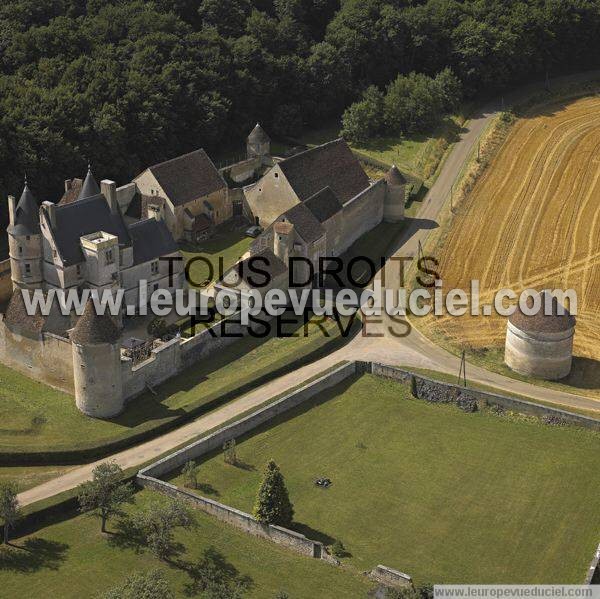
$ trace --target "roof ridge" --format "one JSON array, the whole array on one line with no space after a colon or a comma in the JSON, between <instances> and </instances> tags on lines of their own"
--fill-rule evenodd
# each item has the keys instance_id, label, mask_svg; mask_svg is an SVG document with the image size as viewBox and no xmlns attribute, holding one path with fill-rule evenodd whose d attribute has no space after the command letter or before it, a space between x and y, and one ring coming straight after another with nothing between
<instances>
[{"instance_id":1,"label":"roof ridge","mask_svg":"<svg viewBox=\"0 0 600 599\"><path fill-rule=\"evenodd\" d=\"M167 160L151 165L147 169L151 170L156 167L165 165L181 159L189 156L196 153L201 152L205 154L210 161L210 157L203 148L199 148L186 153L185 153Z\"/></svg>"}]
</instances>

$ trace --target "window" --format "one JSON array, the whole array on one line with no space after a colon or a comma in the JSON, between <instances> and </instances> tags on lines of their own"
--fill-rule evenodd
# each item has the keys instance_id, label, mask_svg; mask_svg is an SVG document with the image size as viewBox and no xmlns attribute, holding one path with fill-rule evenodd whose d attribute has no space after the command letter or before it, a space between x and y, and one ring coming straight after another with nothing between
<instances>
[{"instance_id":1,"label":"window","mask_svg":"<svg viewBox=\"0 0 600 599\"><path fill-rule=\"evenodd\" d=\"M106 251L105 256L106 260L106 264L112 264L114 260L113 254L113 250L111 249L110 249Z\"/></svg>"},{"instance_id":2,"label":"window","mask_svg":"<svg viewBox=\"0 0 600 599\"><path fill-rule=\"evenodd\" d=\"M19 255L22 255L23 251L23 250L22 246L18 246L18 251Z\"/></svg>"},{"instance_id":3,"label":"window","mask_svg":"<svg viewBox=\"0 0 600 599\"><path fill-rule=\"evenodd\" d=\"M153 292L158 290L159 286L159 284L158 283L154 283L153 286Z\"/></svg>"},{"instance_id":4,"label":"window","mask_svg":"<svg viewBox=\"0 0 600 599\"><path fill-rule=\"evenodd\" d=\"M31 240L30 239L30 235L27 235L26 238L27 241Z\"/></svg>"},{"instance_id":5,"label":"window","mask_svg":"<svg viewBox=\"0 0 600 599\"><path fill-rule=\"evenodd\" d=\"M278 178L278 174L276 171L274 174L275 179L276 178Z\"/></svg>"},{"instance_id":6,"label":"window","mask_svg":"<svg viewBox=\"0 0 600 599\"><path fill-rule=\"evenodd\" d=\"M31 265L29 264L25 264L25 271L26 275L30 275L31 273Z\"/></svg>"},{"instance_id":7,"label":"window","mask_svg":"<svg viewBox=\"0 0 600 599\"><path fill-rule=\"evenodd\" d=\"M79 278L81 275L81 265L78 264L76 267L76 273Z\"/></svg>"},{"instance_id":8,"label":"window","mask_svg":"<svg viewBox=\"0 0 600 599\"><path fill-rule=\"evenodd\" d=\"M151 273L154 275L158 274L159 270L159 264L158 260L154 260L156 261L151 262Z\"/></svg>"}]
</instances>

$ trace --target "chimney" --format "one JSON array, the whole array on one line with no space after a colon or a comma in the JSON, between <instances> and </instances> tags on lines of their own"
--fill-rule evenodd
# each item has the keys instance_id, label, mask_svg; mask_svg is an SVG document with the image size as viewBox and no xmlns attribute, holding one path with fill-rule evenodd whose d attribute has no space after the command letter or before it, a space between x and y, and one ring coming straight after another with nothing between
<instances>
[{"instance_id":1,"label":"chimney","mask_svg":"<svg viewBox=\"0 0 600 599\"><path fill-rule=\"evenodd\" d=\"M16 200L14 196L10 195L8 198L9 221L11 224L14 223L15 218L16 204Z\"/></svg>"},{"instance_id":2,"label":"chimney","mask_svg":"<svg viewBox=\"0 0 600 599\"><path fill-rule=\"evenodd\" d=\"M45 210L50 222L51 227L54 228L56 227L56 205L49 201L44 201L42 204L42 208Z\"/></svg>"},{"instance_id":3,"label":"chimney","mask_svg":"<svg viewBox=\"0 0 600 599\"><path fill-rule=\"evenodd\" d=\"M102 180L100 185L102 193L106 199L112 214L118 213L118 206L117 195L116 182L109 180Z\"/></svg>"},{"instance_id":4,"label":"chimney","mask_svg":"<svg viewBox=\"0 0 600 599\"><path fill-rule=\"evenodd\" d=\"M67 179L64 183L65 187L65 192L68 192L72 187L72 181L71 179Z\"/></svg>"}]
</instances>

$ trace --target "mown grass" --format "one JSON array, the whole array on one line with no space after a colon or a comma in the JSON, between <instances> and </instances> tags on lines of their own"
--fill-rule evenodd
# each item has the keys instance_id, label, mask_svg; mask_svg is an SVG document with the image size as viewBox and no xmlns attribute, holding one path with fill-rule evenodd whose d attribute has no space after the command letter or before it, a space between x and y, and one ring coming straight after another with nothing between
<instances>
[{"instance_id":1,"label":"mown grass","mask_svg":"<svg viewBox=\"0 0 600 599\"><path fill-rule=\"evenodd\" d=\"M340 325L330 320L313 319L305 325L302 317L291 316L288 323L282 322L278 338L275 324L266 338L245 337L237 340L230 346L202 361L155 389L156 396L148 392L130 402L119 417L106 421L89 418L78 411L73 397L50 388L0 364L0 450L17 453L31 451L77 449L128 437L157 427L199 409L204 413L265 382L334 350L347 341L341 334ZM351 329L352 333L359 331L360 323L356 320ZM340 324L347 326L347 320Z\"/></svg>"},{"instance_id":2,"label":"mown grass","mask_svg":"<svg viewBox=\"0 0 600 599\"><path fill-rule=\"evenodd\" d=\"M325 598L365 597L372 584L359 573L338 568L308 557L301 556L265 540L255 538L199 512L194 512L196 527L189 531L177 531L174 542L182 544L182 552L169 562L160 562L143 547L136 545L117 521L109 522L109 534L101 535L98 520L86 515L80 515L45 528L31 535L14 540L14 546L0 548L0 583L4 597L58 597L65 599L93 598L103 591L120 584L133 572L161 568L176 597L197 596L188 594L187 587L192 580L187 571L209 552L236 577L248 577L251 589L243 596L250 598L272 598L283 589L293 598ZM143 490L135 496L135 504L126 508L130 514L154 502L165 500L162 496Z\"/></svg>"},{"instance_id":3,"label":"mown grass","mask_svg":"<svg viewBox=\"0 0 600 599\"><path fill-rule=\"evenodd\" d=\"M246 236L243 230L219 232L213 237L200 243L196 246L186 246L181 250L186 263L198 256L206 260L196 260L189 265L190 285L201 287L209 286L203 282L215 282L247 252L253 239ZM208 266L207 261L212 265L212 269Z\"/></svg>"},{"instance_id":4,"label":"mown grass","mask_svg":"<svg viewBox=\"0 0 600 599\"><path fill-rule=\"evenodd\" d=\"M532 418L499 416L486 412L467 414L450 405L435 405L412 399L407 386L368 375L348 381L237 443L237 452L241 467L226 465L219 452L199 464L199 480L206 495L245 511L251 511L264 463L273 457L284 473L295 509L295 528L310 537L329 543L341 539L350 555L343 562L362 571L381 563L411 574L417 582L480 583L581 583L596 545L600 528L600 496L598 492L600 434L573 427L549 427ZM326 490L313 485L317 477L330 477L333 485Z\"/></svg>"}]
</instances>

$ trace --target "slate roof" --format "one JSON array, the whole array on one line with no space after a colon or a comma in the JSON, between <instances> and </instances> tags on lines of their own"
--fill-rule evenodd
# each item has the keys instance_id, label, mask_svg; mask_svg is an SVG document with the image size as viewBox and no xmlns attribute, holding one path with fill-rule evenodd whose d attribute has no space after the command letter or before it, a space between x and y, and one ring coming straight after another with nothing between
<instances>
[{"instance_id":1,"label":"slate roof","mask_svg":"<svg viewBox=\"0 0 600 599\"><path fill-rule=\"evenodd\" d=\"M87 302L86 306L82 315L78 321L70 336L71 341L79 345L108 343L113 344L119 340L120 336L120 332L115 324L113 319L107 311L102 315L97 314L94 304L91 298Z\"/></svg>"},{"instance_id":2,"label":"slate roof","mask_svg":"<svg viewBox=\"0 0 600 599\"><path fill-rule=\"evenodd\" d=\"M564 314L559 315L558 310L559 304L557 299L546 291L540 292L541 300L541 308L535 315L525 315L517 304L517 310L509 317L509 322L514 326L524 332L557 333L569 330L576 325L576 320L565 307L560 307ZM551 309L550 314L545 314L545 307L547 298L551 298ZM529 307L533 306L533 299L529 297L527 303Z\"/></svg>"},{"instance_id":3,"label":"slate roof","mask_svg":"<svg viewBox=\"0 0 600 599\"><path fill-rule=\"evenodd\" d=\"M79 194L76 200L80 200L93 197L100 194L100 189L95 179L94 178L90 168L89 168Z\"/></svg>"},{"instance_id":4,"label":"slate roof","mask_svg":"<svg viewBox=\"0 0 600 599\"><path fill-rule=\"evenodd\" d=\"M129 233L121 214L112 214L103 195L99 194L90 198L80 200L60 206L56 206L55 210L56 218L56 225L51 228L58 252L66 265L78 264L85 260L80 245L80 237L99 231L103 231L117 236L121 246L129 246L131 242ZM49 218L45 221L50 226Z\"/></svg>"},{"instance_id":5,"label":"slate roof","mask_svg":"<svg viewBox=\"0 0 600 599\"><path fill-rule=\"evenodd\" d=\"M137 219L140 219L142 215L143 195L138 191L136 191L132 198L131 202L129 204L125 213L126 216Z\"/></svg>"},{"instance_id":6,"label":"slate roof","mask_svg":"<svg viewBox=\"0 0 600 599\"><path fill-rule=\"evenodd\" d=\"M393 165L386 174L384 179L389 183L393 185L405 185L407 182L406 178L405 178L396 166L397 165Z\"/></svg>"},{"instance_id":7,"label":"slate roof","mask_svg":"<svg viewBox=\"0 0 600 599\"><path fill-rule=\"evenodd\" d=\"M324 230L318 219L316 218L306 205L301 203L294 206L281 216L294 225L296 231L305 242L309 243L314 242L324 234Z\"/></svg>"},{"instance_id":8,"label":"slate roof","mask_svg":"<svg viewBox=\"0 0 600 599\"><path fill-rule=\"evenodd\" d=\"M21 289L15 289L12 295L5 313L4 322L11 331L30 337L37 337L42 333L47 317L43 316L38 310L37 314L30 316L27 312Z\"/></svg>"},{"instance_id":9,"label":"slate roof","mask_svg":"<svg viewBox=\"0 0 600 599\"><path fill-rule=\"evenodd\" d=\"M134 265L140 264L178 251L178 247L166 225L163 221L159 221L153 218L149 218L129 225L129 232L133 245L133 261Z\"/></svg>"},{"instance_id":10,"label":"slate roof","mask_svg":"<svg viewBox=\"0 0 600 599\"><path fill-rule=\"evenodd\" d=\"M200 149L195 151L153 166L149 168L169 199L175 206L184 205L201 197L222 189L226 188L226 183L204 150Z\"/></svg>"},{"instance_id":11,"label":"slate roof","mask_svg":"<svg viewBox=\"0 0 600 599\"><path fill-rule=\"evenodd\" d=\"M269 137L259 123L257 123L247 138L250 142L263 143L271 141Z\"/></svg>"},{"instance_id":12,"label":"slate roof","mask_svg":"<svg viewBox=\"0 0 600 599\"><path fill-rule=\"evenodd\" d=\"M332 217L342 209L342 205L330 187L326 187L303 202L320 223L323 223Z\"/></svg>"},{"instance_id":13,"label":"slate roof","mask_svg":"<svg viewBox=\"0 0 600 599\"><path fill-rule=\"evenodd\" d=\"M24 189L15 209L15 216L14 223L10 224L7 228L8 233L15 235L32 235L39 234L40 230L39 217L39 206L32 193L29 189L26 182Z\"/></svg>"},{"instance_id":14,"label":"slate roof","mask_svg":"<svg viewBox=\"0 0 600 599\"><path fill-rule=\"evenodd\" d=\"M369 186L369 179L347 144L343 139L338 139L294 155L278 163L279 166L300 200L304 201L326 187L330 187L339 200L343 203L347 202Z\"/></svg>"},{"instance_id":15,"label":"slate roof","mask_svg":"<svg viewBox=\"0 0 600 599\"><path fill-rule=\"evenodd\" d=\"M260 284L264 283L265 276L260 272L255 272L258 270L267 272L271 280L287 271L287 265L281 259L277 257L271 249L266 248L251 257L237 263L233 268L237 273L241 279L250 285L253 284L249 281L250 277L254 283ZM252 258L252 269L249 267L248 262ZM261 257L260 261L255 259Z\"/></svg>"}]
</instances>

